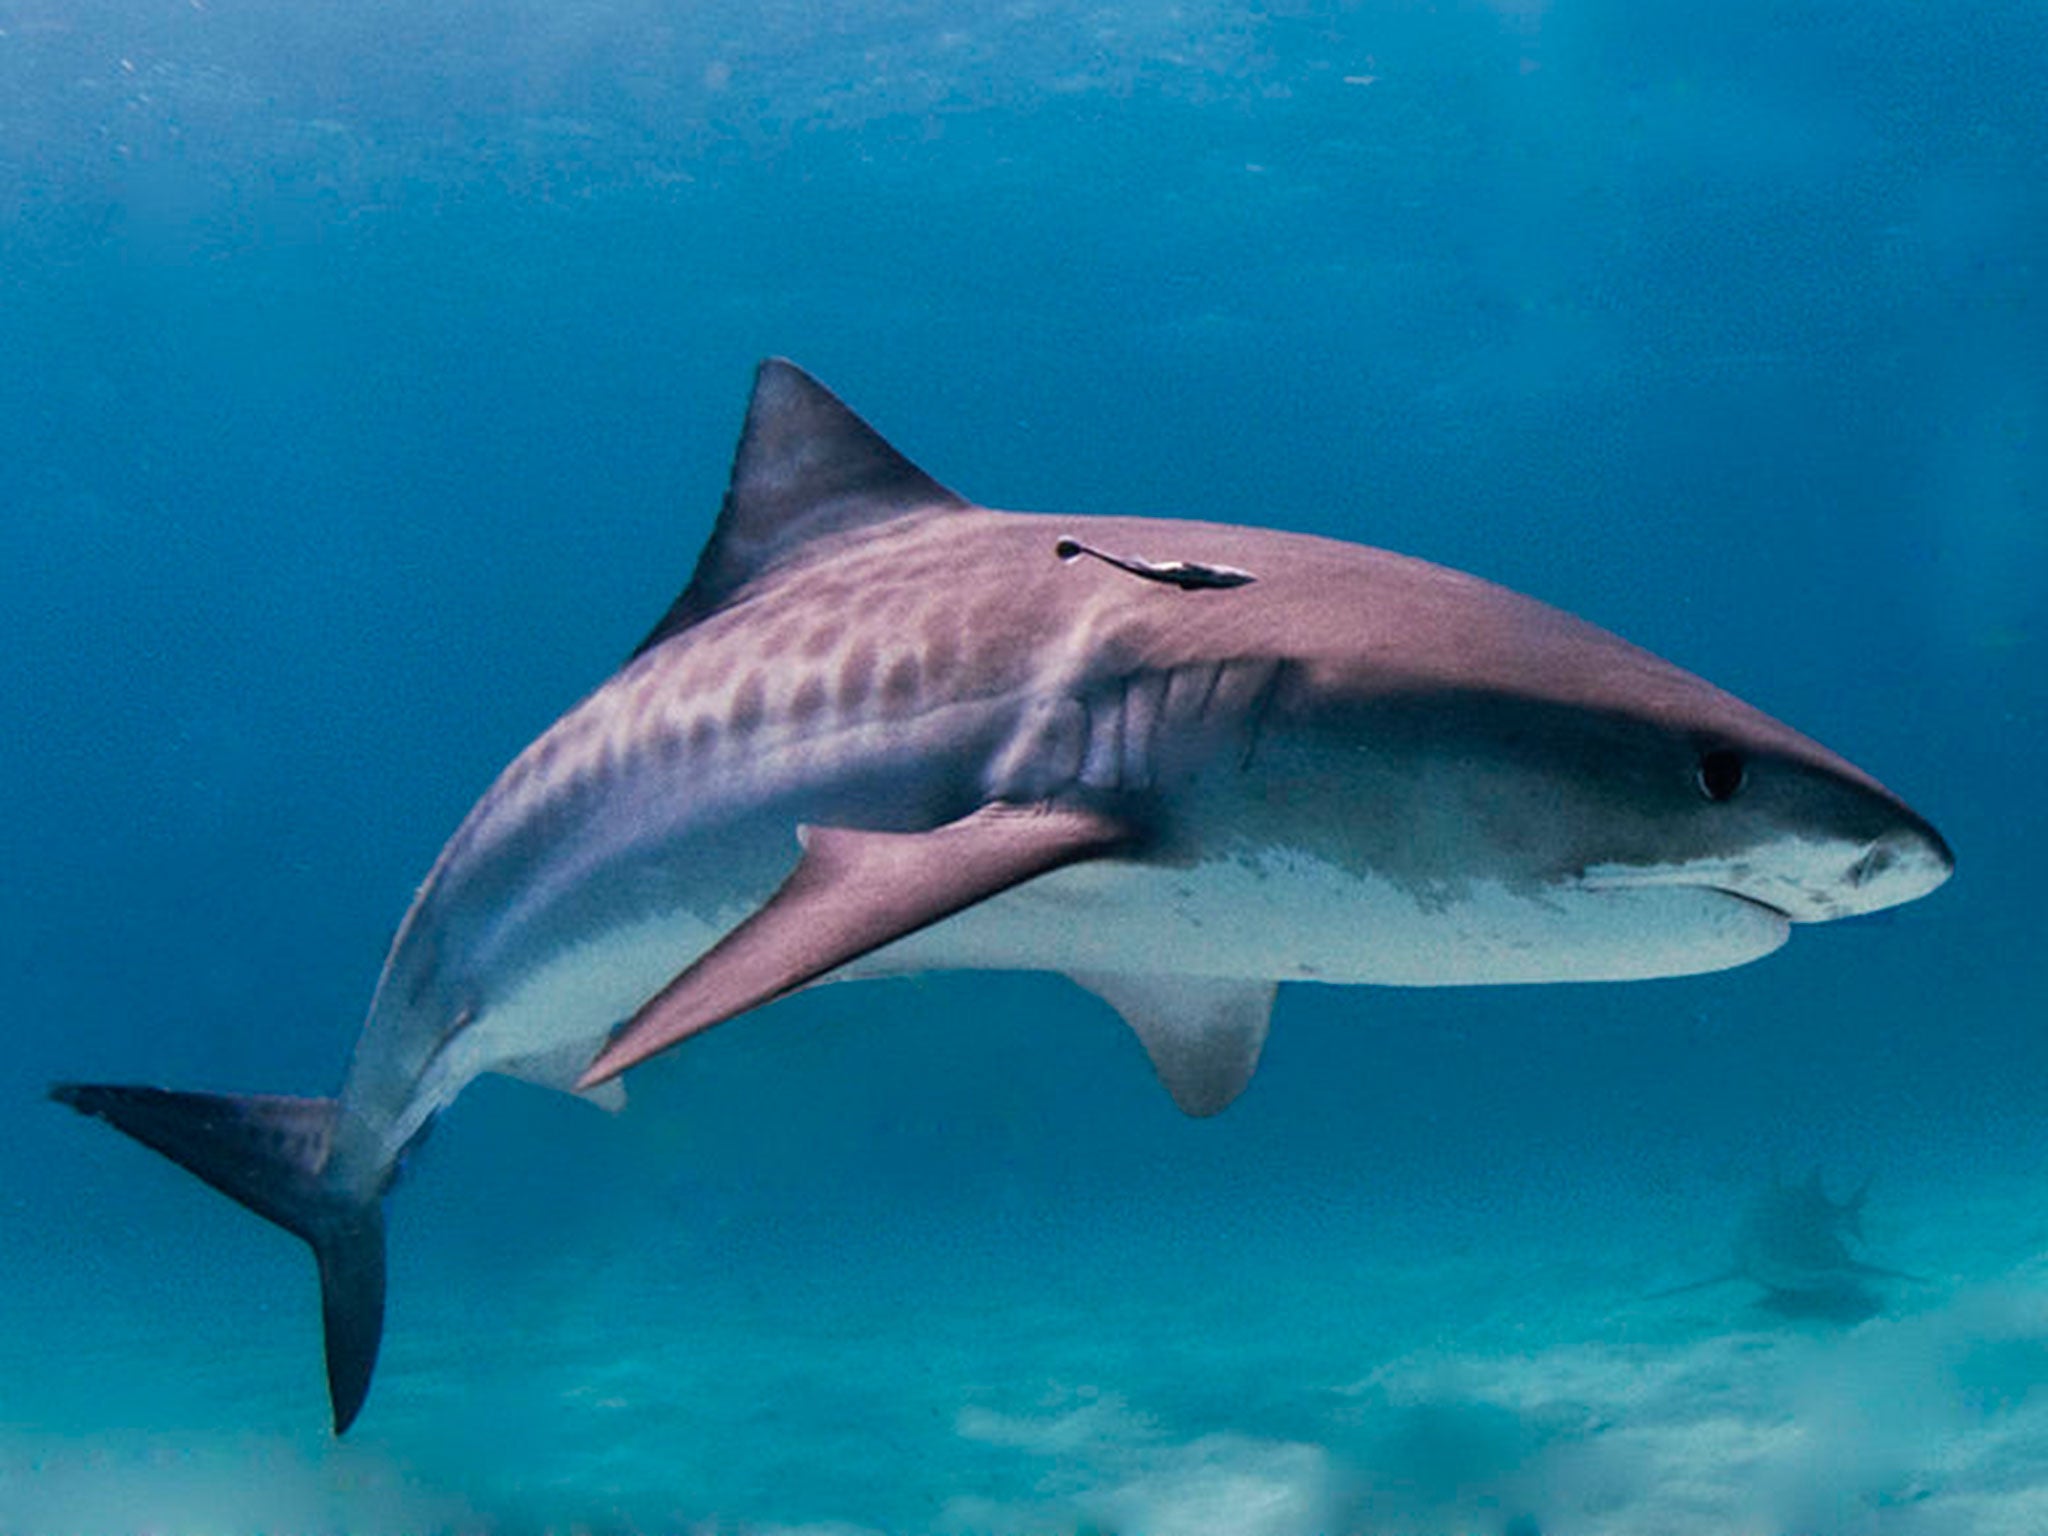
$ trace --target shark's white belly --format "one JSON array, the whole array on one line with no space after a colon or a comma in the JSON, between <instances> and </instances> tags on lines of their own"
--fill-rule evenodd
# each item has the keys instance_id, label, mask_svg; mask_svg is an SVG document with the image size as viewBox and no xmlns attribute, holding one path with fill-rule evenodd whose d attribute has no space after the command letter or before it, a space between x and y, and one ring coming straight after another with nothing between
<instances>
[{"instance_id":1,"label":"shark's white belly","mask_svg":"<svg viewBox=\"0 0 2048 1536\"><path fill-rule=\"evenodd\" d=\"M836 974L841 980L937 969L1017 969L1419 986L1641 979L1717 970L1754 960L1785 942L1786 920L1758 905L1703 888L1513 890L1497 882L1471 880L1421 894L1295 851L1272 849L1181 869L1103 862L1053 873L882 949ZM477 1072L501 1069L566 1088L612 1030L751 910L739 904L714 914L677 909L595 933L537 967L463 1034L423 1089L421 1111L446 1103Z\"/></svg>"},{"instance_id":2,"label":"shark's white belly","mask_svg":"<svg viewBox=\"0 0 2048 1536\"><path fill-rule=\"evenodd\" d=\"M1102 862L1058 871L892 945L850 968L857 976L926 969L1016 968L1419 986L1625 980L1699 973L1744 964L1778 948L1788 936L1788 921L1765 907L1708 888L1678 886L1596 890L1564 886L1519 889L1480 878L1418 893L1381 877L1360 876L1298 850L1267 849L1181 869Z\"/></svg>"}]
</instances>

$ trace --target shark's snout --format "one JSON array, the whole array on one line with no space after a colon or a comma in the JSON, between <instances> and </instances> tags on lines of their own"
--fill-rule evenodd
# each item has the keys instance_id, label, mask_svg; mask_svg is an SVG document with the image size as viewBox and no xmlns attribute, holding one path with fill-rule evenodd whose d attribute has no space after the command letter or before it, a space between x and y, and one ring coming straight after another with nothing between
<instances>
[{"instance_id":1,"label":"shark's snout","mask_svg":"<svg viewBox=\"0 0 2048 1536\"><path fill-rule=\"evenodd\" d=\"M1795 923L1814 923L1874 913L1917 900L1943 884L1954 871L1954 855L1934 828L1915 818L1866 841L1793 843L1770 857L1757 859L1752 880L1734 884L1736 892L1770 902Z\"/></svg>"},{"instance_id":2,"label":"shark's snout","mask_svg":"<svg viewBox=\"0 0 2048 1536\"><path fill-rule=\"evenodd\" d=\"M1954 856L1946 841L1930 826L1916 820L1915 824L1894 829L1873 840L1850 865L1841 884L1841 916L1880 910L1915 900L1937 889L1954 871Z\"/></svg>"}]
</instances>

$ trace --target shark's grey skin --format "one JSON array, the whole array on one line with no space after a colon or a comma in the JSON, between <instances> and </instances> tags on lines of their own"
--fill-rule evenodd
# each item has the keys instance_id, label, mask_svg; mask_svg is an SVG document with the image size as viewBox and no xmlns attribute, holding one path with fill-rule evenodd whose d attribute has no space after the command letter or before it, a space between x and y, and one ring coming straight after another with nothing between
<instances>
[{"instance_id":1,"label":"shark's grey skin","mask_svg":"<svg viewBox=\"0 0 2048 1536\"><path fill-rule=\"evenodd\" d=\"M1243 526L997 512L973 505L926 477L800 369L775 360L761 366L722 515L691 583L634 658L509 765L444 848L397 935L339 1100L244 1099L85 1084L55 1089L308 1239L321 1263L335 1423L345 1429L367 1390L382 1308L381 1196L406 1149L472 1077L491 1070L602 1095L617 1072L667 1045L812 981L942 967L1044 968L1073 975L1126 1017L1180 1107L1201 1115L1225 1108L1254 1072L1277 983L1292 980L1411 985L1622 979L1714 970L1769 953L1790 927L1912 901L1947 878L1951 855L1930 825L1850 763L1702 680L1567 614L1469 576L1380 550Z\"/></svg>"}]
</instances>

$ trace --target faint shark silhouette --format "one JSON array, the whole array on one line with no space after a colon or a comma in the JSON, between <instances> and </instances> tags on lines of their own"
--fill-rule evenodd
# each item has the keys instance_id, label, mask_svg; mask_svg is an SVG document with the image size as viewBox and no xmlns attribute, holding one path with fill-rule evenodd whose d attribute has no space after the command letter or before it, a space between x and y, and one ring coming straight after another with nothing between
<instances>
[{"instance_id":1,"label":"faint shark silhouette","mask_svg":"<svg viewBox=\"0 0 2048 1536\"><path fill-rule=\"evenodd\" d=\"M1488 582L1386 551L1250 526L992 511L945 489L794 364L761 365L722 510L690 582L627 664L510 763L446 844L399 928L338 1097L231 1096L112 1084L57 1084L54 1098L120 1129L309 1243L320 1270L332 1419L344 1431L367 1395L385 1309L383 1198L408 1150L471 1079L490 1071L618 1101L617 1074L684 1039L815 982L939 969L1035 969L1065 973L1108 1002L1131 1027L1178 1107L1200 1116L1223 1110L1253 1077L1281 980L1412 985L1617 980L1705 972L1761 958L1802 925L1875 911L1925 896L1953 869L1940 834L1866 772L1724 691L1590 624Z\"/></svg>"},{"instance_id":2,"label":"faint shark silhouette","mask_svg":"<svg viewBox=\"0 0 2048 1536\"><path fill-rule=\"evenodd\" d=\"M1816 1166L1802 1183L1789 1183L1777 1176L1749 1202L1737 1226L1732 1266L1712 1276L1656 1292L1646 1299L1656 1300L1739 1281L1763 1288L1762 1305L1786 1315L1855 1322L1876 1314L1881 1304L1866 1282L1879 1279L1924 1283L1924 1278L1864 1262L1850 1246L1862 1242L1862 1216L1870 1185L1868 1178L1845 1200L1835 1201L1826 1192L1820 1170Z\"/></svg>"}]
</instances>

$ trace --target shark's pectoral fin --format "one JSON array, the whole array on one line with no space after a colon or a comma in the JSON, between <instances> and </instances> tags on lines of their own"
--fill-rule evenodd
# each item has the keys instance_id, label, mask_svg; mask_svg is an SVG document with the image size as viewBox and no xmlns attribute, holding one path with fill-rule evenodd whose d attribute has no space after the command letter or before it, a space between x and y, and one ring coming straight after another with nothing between
<instances>
[{"instance_id":1,"label":"shark's pectoral fin","mask_svg":"<svg viewBox=\"0 0 2048 1536\"><path fill-rule=\"evenodd\" d=\"M1078 806L990 804L950 824L921 833L874 832L830 827L803 828L804 852L796 868L776 893L639 1010L583 1074L577 1087L586 1091L675 1043L820 978L859 957L1034 877L1075 862L1112 855L1133 845L1133 829L1113 817Z\"/></svg>"},{"instance_id":2,"label":"shark's pectoral fin","mask_svg":"<svg viewBox=\"0 0 2048 1536\"><path fill-rule=\"evenodd\" d=\"M1266 1037L1278 983L1271 981L1209 978L1151 974L1075 973L1073 979L1108 1002L1128 1023L1146 1049L1157 1074L1179 1108L1190 1116L1212 1116L1229 1106L1252 1080Z\"/></svg>"}]
</instances>

